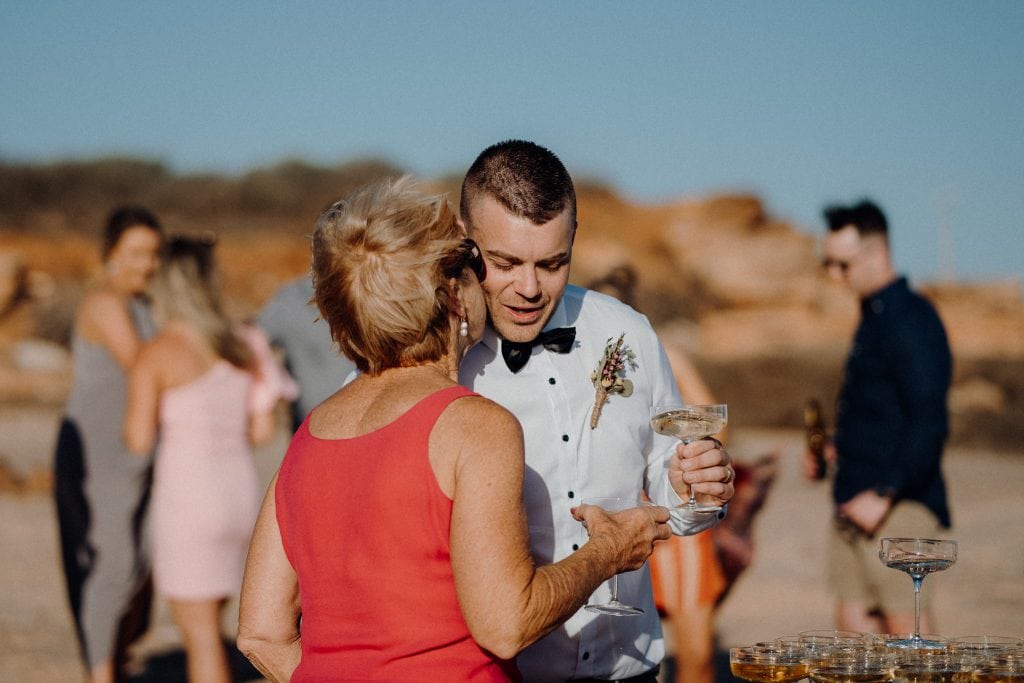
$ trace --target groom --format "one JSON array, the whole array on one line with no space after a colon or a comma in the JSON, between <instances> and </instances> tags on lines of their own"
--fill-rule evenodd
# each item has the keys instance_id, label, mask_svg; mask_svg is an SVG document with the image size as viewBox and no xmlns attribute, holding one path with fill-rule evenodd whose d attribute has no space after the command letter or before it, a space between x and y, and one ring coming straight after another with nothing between
<instances>
[{"instance_id":1,"label":"groom","mask_svg":"<svg viewBox=\"0 0 1024 683\"><path fill-rule=\"evenodd\" d=\"M524 492L533 556L538 563L557 562L586 542L586 532L568 511L587 497L615 497L637 502L644 491L655 503L676 507L692 483L702 502L724 504L732 497L734 472L720 443L710 438L682 446L677 440L652 432L649 409L656 405L682 402L666 356L646 318L615 299L568 284L573 242L577 228L575 190L567 170L552 152L531 142L511 140L486 148L468 170L462 186L461 219L483 253L487 271L482 284L489 312L489 325L482 342L469 352L460 369L460 382L509 409L522 422L526 449ZM582 610L520 655L517 662L526 681L623 680L654 683L664 651L659 619L653 600L648 567L619 576L619 599L645 610L637 617L609 617ZM715 525L724 512L689 521L674 519L676 534L693 534ZM609 596L595 594L594 601L606 602Z\"/></svg>"}]
</instances>

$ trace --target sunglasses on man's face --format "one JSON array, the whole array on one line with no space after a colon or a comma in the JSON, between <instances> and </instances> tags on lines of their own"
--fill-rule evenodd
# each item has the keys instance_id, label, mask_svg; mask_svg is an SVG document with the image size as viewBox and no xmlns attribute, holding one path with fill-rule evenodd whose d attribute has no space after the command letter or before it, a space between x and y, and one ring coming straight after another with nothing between
<instances>
[{"instance_id":1,"label":"sunglasses on man's face","mask_svg":"<svg viewBox=\"0 0 1024 683\"><path fill-rule=\"evenodd\" d=\"M825 258L822 262L822 267L827 271L837 267L843 274L847 273L850 267L850 261L838 260L840 259Z\"/></svg>"}]
</instances>

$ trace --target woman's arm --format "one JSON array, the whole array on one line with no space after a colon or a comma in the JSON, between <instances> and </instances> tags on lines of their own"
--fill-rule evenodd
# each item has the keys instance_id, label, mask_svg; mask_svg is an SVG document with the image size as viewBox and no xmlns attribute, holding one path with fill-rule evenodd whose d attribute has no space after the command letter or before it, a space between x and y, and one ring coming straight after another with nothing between
<instances>
[{"instance_id":1,"label":"woman's arm","mask_svg":"<svg viewBox=\"0 0 1024 683\"><path fill-rule=\"evenodd\" d=\"M249 420L248 429L248 438L252 444L259 445L270 441L278 430L276 408L280 400L294 401L298 396L298 386L274 355L268 340L261 330L250 325L244 325L238 330L252 350L255 362L254 379L248 399Z\"/></svg>"},{"instance_id":2,"label":"woman's arm","mask_svg":"<svg viewBox=\"0 0 1024 683\"><path fill-rule=\"evenodd\" d=\"M257 446L267 443L273 438L277 430L277 425L276 414L272 411L260 411L249 415L248 432L247 436L249 441L252 445Z\"/></svg>"},{"instance_id":3,"label":"woman's arm","mask_svg":"<svg viewBox=\"0 0 1024 683\"><path fill-rule=\"evenodd\" d=\"M93 290L83 301L77 322L78 332L86 339L107 349L125 372L129 371L134 363L142 344L127 306L122 297L108 289Z\"/></svg>"},{"instance_id":4,"label":"woman's arm","mask_svg":"<svg viewBox=\"0 0 1024 683\"><path fill-rule=\"evenodd\" d=\"M130 451L137 455L148 455L154 446L158 429L158 412L161 383L160 368L164 367L160 347L160 337L143 347L136 362L129 373L129 385L127 405L123 425L123 438Z\"/></svg>"},{"instance_id":5,"label":"woman's arm","mask_svg":"<svg viewBox=\"0 0 1024 683\"><path fill-rule=\"evenodd\" d=\"M654 540L669 538L667 509L656 507L637 508L610 515L593 506L580 506L574 516L586 520L590 539L578 552L555 564L536 569L531 558L522 493L524 461L521 425L508 411L485 399L473 397L459 400L441 416L431 437L431 453L437 446L458 454L452 465L454 493L451 532L451 556L457 594L464 617L476 642L500 658L510 658L576 612L601 583L617 572L639 568L653 550ZM438 479L444 489L447 478L443 470Z\"/></svg>"},{"instance_id":6,"label":"woman's arm","mask_svg":"<svg viewBox=\"0 0 1024 683\"><path fill-rule=\"evenodd\" d=\"M275 493L277 478L276 474L269 486L260 511L248 553L240 599L237 647L267 679L273 682L289 680L301 658L301 643L298 625L300 606L297 577L285 554L276 516Z\"/></svg>"}]
</instances>

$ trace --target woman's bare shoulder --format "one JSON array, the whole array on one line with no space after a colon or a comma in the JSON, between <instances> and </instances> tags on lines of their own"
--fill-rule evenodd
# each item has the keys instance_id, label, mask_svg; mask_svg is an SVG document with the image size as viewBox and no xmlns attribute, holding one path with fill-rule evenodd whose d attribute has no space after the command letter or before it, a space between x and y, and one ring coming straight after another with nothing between
<instances>
[{"instance_id":1,"label":"woman's bare shoulder","mask_svg":"<svg viewBox=\"0 0 1024 683\"><path fill-rule=\"evenodd\" d=\"M492 400L482 396L474 394L454 401L445 412L442 418L446 418L461 427L463 431L475 438L493 439L497 437L515 434L521 434L521 425L515 416L508 410Z\"/></svg>"},{"instance_id":2,"label":"woman's bare shoulder","mask_svg":"<svg viewBox=\"0 0 1024 683\"><path fill-rule=\"evenodd\" d=\"M101 322L113 315L128 316L128 308L124 297L108 286L100 285L91 288L85 293L79 306L78 321L97 321Z\"/></svg>"},{"instance_id":3,"label":"woman's bare shoulder","mask_svg":"<svg viewBox=\"0 0 1024 683\"><path fill-rule=\"evenodd\" d=\"M478 481L495 477L511 477L510 482L521 476L523 464L522 431L518 420L505 408L482 396L473 395L460 398L449 405L436 422L430 438L431 461L438 483L445 495L455 500L459 481Z\"/></svg>"},{"instance_id":4,"label":"woman's bare shoulder","mask_svg":"<svg viewBox=\"0 0 1024 683\"><path fill-rule=\"evenodd\" d=\"M78 308L75 323L76 334L93 343L114 347L127 343L137 343L137 335L127 300L119 293L109 287L101 285L90 290L84 297Z\"/></svg>"},{"instance_id":5,"label":"woman's bare shoulder","mask_svg":"<svg viewBox=\"0 0 1024 683\"><path fill-rule=\"evenodd\" d=\"M166 333L162 332L143 344L139 351L136 367L150 369L165 367L173 363L178 359L174 343L168 339Z\"/></svg>"},{"instance_id":6,"label":"woman's bare shoulder","mask_svg":"<svg viewBox=\"0 0 1024 683\"><path fill-rule=\"evenodd\" d=\"M139 356L138 363L155 369L173 385L192 379L203 371L210 363L192 339L173 329L165 328L143 345Z\"/></svg>"}]
</instances>

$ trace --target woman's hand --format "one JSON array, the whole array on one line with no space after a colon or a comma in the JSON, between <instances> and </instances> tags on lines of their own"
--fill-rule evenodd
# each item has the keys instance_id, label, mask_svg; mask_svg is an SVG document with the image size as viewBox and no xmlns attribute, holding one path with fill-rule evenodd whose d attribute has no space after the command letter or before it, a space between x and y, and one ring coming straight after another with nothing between
<instances>
[{"instance_id":1,"label":"woman's hand","mask_svg":"<svg viewBox=\"0 0 1024 683\"><path fill-rule=\"evenodd\" d=\"M158 338L144 346L134 366L129 373L129 390L122 430L123 439L129 450L135 455L146 456L151 452L156 442L159 418L159 402L163 384L161 372L173 358L168 356Z\"/></svg>"},{"instance_id":2,"label":"woman's hand","mask_svg":"<svg viewBox=\"0 0 1024 683\"><path fill-rule=\"evenodd\" d=\"M653 552L655 541L669 539L672 531L667 523L670 517L668 508L652 505L645 505L614 512L607 511L595 505L583 504L572 509L573 518L583 523L589 534L588 544L593 543L602 547L602 553L615 559L617 566L615 573L639 569Z\"/></svg>"}]
</instances>

